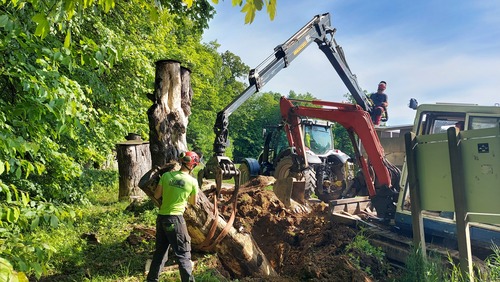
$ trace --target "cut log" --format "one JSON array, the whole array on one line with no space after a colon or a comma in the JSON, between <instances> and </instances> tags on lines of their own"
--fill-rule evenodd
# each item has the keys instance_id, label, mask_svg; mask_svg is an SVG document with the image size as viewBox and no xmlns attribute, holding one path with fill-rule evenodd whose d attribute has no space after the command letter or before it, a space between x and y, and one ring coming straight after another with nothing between
<instances>
[{"instance_id":1,"label":"cut log","mask_svg":"<svg viewBox=\"0 0 500 282\"><path fill-rule=\"evenodd\" d=\"M217 254L220 260L227 270L236 278L240 278L248 276L261 277L278 276L267 259L254 240L250 233L240 233L232 226L229 231L213 249ZM214 206L210 201L206 195L202 193L199 200L199 205L195 206L189 206L186 210L184 216L188 226L188 230L191 237L194 250L199 249L200 245L204 242L214 221L216 221L215 237L214 241L227 225L227 221L220 216L215 218L213 210Z\"/></svg>"}]
</instances>

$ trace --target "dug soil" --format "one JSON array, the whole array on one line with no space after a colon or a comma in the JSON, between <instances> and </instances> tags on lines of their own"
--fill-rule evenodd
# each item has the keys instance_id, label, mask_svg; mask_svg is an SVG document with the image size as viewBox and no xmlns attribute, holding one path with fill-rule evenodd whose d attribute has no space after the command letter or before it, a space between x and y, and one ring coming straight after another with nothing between
<instances>
[{"instance_id":1,"label":"dug soil","mask_svg":"<svg viewBox=\"0 0 500 282\"><path fill-rule=\"evenodd\" d=\"M311 212L298 214L286 209L272 191L266 189L275 179L261 176L240 188L238 200L238 208L237 219L234 225L241 232L251 233L256 243L268 259L279 276L275 278L243 277L238 281L398 281L396 272L385 259L380 259L359 248L348 248L349 245L360 231L353 227L330 221L328 213L328 207L326 203L318 202L310 204ZM225 272L222 267L221 272Z\"/></svg>"}]
</instances>

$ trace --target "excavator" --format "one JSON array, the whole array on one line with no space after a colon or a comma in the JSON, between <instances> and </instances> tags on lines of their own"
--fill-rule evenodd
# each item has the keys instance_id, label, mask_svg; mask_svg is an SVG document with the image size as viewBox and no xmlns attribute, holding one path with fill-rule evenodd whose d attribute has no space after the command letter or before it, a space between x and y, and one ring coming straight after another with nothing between
<instances>
[{"instance_id":1,"label":"excavator","mask_svg":"<svg viewBox=\"0 0 500 282\"><path fill-rule=\"evenodd\" d=\"M239 189L241 173L229 157L225 156L225 152L228 145L228 132L229 116L250 97L255 93L260 91L279 71L289 66L292 61L307 47L314 42L326 56L357 104L340 103L321 101L310 101L315 107L296 106L292 103L301 103L282 97L280 103L280 110L285 126L286 135L289 143L294 149L288 166L282 166L287 171L279 174L281 178L276 180L273 189L278 198L288 206L292 204L307 205L308 199L304 199L305 182L310 170L311 161L304 144L304 137L300 124L304 117L316 118L339 123L347 129L356 152L356 160L362 171L362 177L367 188L371 202L376 211L379 218L388 219L394 216L396 202L399 189L398 185L400 173L398 169L387 161L384 156L384 151L376 134L371 117L373 109L372 102L361 89L355 76L348 67L342 48L337 44L334 35L337 29L330 27L330 13L317 15L284 43L274 48L274 53L249 73L249 86L227 106L218 113L214 127L215 139L213 145L213 155L198 174L198 179L200 183L205 179L214 179L216 184L216 194L220 193L223 181L234 178L235 186L233 196L230 201L234 201ZM361 145L367 154L367 161L361 153Z\"/></svg>"},{"instance_id":2,"label":"excavator","mask_svg":"<svg viewBox=\"0 0 500 282\"><path fill-rule=\"evenodd\" d=\"M285 130L289 143L296 150L292 156L293 161L289 169L289 177L293 178L293 182L287 179L277 179L274 190L278 197L288 200L287 196L300 203L304 203L301 191L306 189L307 176L310 165L309 160L315 161L313 157L308 159L307 148L304 143L303 133L300 124L302 117L308 117L335 122L340 124L347 130L354 148L357 163L361 170L369 197L378 217L384 219L390 219L394 217L399 188L400 171L385 158L384 152L377 135L369 112L365 110L358 105L323 101L309 101L315 106L321 107L302 106L292 103L305 102L282 97L280 103L280 111L285 124ZM362 154L360 148L360 142L368 156L368 161Z\"/></svg>"}]
</instances>

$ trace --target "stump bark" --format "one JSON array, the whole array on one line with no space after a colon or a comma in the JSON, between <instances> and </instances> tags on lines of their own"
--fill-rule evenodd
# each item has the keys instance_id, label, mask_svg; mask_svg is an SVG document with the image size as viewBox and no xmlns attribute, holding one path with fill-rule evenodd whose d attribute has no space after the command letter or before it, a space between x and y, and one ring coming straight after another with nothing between
<instances>
[{"instance_id":1,"label":"stump bark","mask_svg":"<svg viewBox=\"0 0 500 282\"><path fill-rule=\"evenodd\" d=\"M176 168L172 163L176 161L180 152L188 151L186 139L186 131L188 123L188 118L191 113L191 101L193 93L190 84L190 71L182 67L179 62L170 60L163 60L156 63L155 93L147 96L153 101L153 105L148 109L148 115L150 134L151 170L144 174L140 181L139 187L149 196L157 206L161 205L160 201L154 198L154 190L162 173ZM275 276L276 274L265 256L254 241L250 233L240 233L215 211L215 206L204 193L200 193L199 205L193 206L189 205L184 215L188 228L189 233L192 238L193 248L200 250L202 245L204 251L216 252L220 260L235 277L256 276L260 277ZM210 240L219 238L215 244Z\"/></svg>"}]
</instances>

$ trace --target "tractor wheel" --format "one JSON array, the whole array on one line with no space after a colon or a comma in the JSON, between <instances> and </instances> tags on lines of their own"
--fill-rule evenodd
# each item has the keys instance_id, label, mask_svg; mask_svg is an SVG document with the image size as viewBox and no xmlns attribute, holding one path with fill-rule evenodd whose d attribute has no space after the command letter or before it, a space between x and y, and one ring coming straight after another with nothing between
<instances>
[{"instance_id":1,"label":"tractor wheel","mask_svg":"<svg viewBox=\"0 0 500 282\"><path fill-rule=\"evenodd\" d=\"M343 192L346 187L346 182L344 178L345 170L344 166L326 165L328 166L317 166L317 184L315 192L319 199L323 201L328 203L329 201L337 199L341 197ZM338 183L339 179L342 183L340 186Z\"/></svg>"},{"instance_id":2,"label":"tractor wheel","mask_svg":"<svg viewBox=\"0 0 500 282\"><path fill-rule=\"evenodd\" d=\"M304 195L305 199L309 199L315 190L316 184L316 180L315 171L309 168L302 172L302 176L297 175L290 175L290 169L293 163L292 156L284 156L277 164L274 173L274 177L277 179L284 179L290 176L298 179L296 180L302 180L303 177L305 181L305 188Z\"/></svg>"},{"instance_id":3,"label":"tractor wheel","mask_svg":"<svg viewBox=\"0 0 500 282\"><path fill-rule=\"evenodd\" d=\"M246 162L242 162L239 167L240 173L240 185L243 185L250 181L251 177L250 168Z\"/></svg>"}]
</instances>

